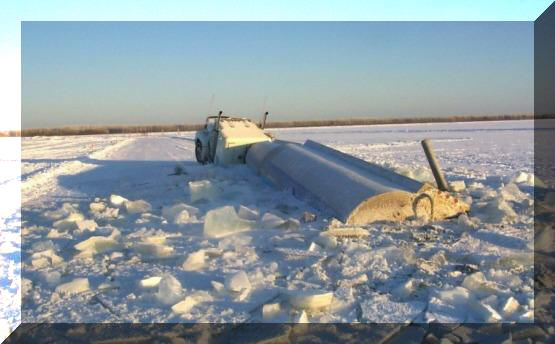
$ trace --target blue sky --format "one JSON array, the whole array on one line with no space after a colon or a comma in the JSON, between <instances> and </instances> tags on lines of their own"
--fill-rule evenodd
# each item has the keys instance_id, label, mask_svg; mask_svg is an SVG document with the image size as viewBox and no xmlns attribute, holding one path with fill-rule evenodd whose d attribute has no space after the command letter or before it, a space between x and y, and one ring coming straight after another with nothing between
<instances>
[{"instance_id":1,"label":"blue sky","mask_svg":"<svg viewBox=\"0 0 555 344\"><path fill-rule=\"evenodd\" d=\"M533 24L528 22L59 22L23 22L22 28L22 127L35 127L88 124L139 124L200 122L210 109L211 97L215 95L212 111L221 109L230 114L260 116L265 100L274 120L315 119L349 117L390 117L533 112Z\"/></svg>"},{"instance_id":2,"label":"blue sky","mask_svg":"<svg viewBox=\"0 0 555 344\"><path fill-rule=\"evenodd\" d=\"M340 2L334 1L242 1L235 2L217 1L171 1L167 0L153 1L138 0L106 1L64 1L58 0L42 1L34 0L20 1L9 0L3 1L0 15L0 74L4 75L0 80L1 107L5 118L0 124L0 130L20 127L20 57L21 21L94 20L174 20L178 21L201 20L390 20L398 21L409 20L428 20L449 21L453 20L476 21L533 21L547 8L551 1L537 0L530 1L512 0L470 1L463 0L443 1L368 1L352 0ZM280 108L277 102L280 98L271 90L257 97L268 96L268 107L275 115ZM263 99L244 100L244 104L234 111L247 112L257 107L261 109ZM216 93L216 102L233 109L226 101L227 90L220 88L210 92ZM145 52L144 59L130 63L129 72L134 68L144 67L149 56ZM299 107L293 98L288 107L282 107L290 116ZM166 102L160 97L152 104L162 104L169 113L171 101ZM152 71L146 70L145 75L151 77L155 86L162 74L153 75ZM164 46L156 45L163 53L163 57L175 62ZM318 59L313 71L325 65L325 54ZM202 101L207 108L210 96L197 100L199 108ZM69 45L59 51L60 54L71 55ZM309 99L328 99L325 92L319 97L308 95ZM332 74L334 82L346 81L342 77ZM518 42L523 42L527 29L523 29ZM362 51L355 55L362 60L368 51ZM62 85L60 77L56 84L67 89L69 84ZM254 67L265 68L258 59ZM522 62L525 57L517 53L517 60ZM526 67L521 63L516 75ZM88 103L104 103L89 98ZM307 85L306 89L316 92L316 88ZM317 83L317 78L302 82ZM172 121L172 116L159 119ZM358 96L355 91L351 98L355 100ZM357 107L344 109L356 112ZM94 62L102 71L107 69ZM79 61L72 61L75 69ZM198 65L207 66L208 60ZM423 91L430 88L419 85ZM129 46L127 51L133 51L133 46ZM295 70L295 66L290 66L289 71ZM166 99L170 96L173 92L167 92ZM310 30L304 30L305 34L311 34ZM111 87L116 87L117 82L113 82ZM102 91L89 89L93 93ZM424 55L416 54L422 60ZM180 68L179 77L184 72ZM305 61L311 58L306 54ZM343 32L348 34L347 27ZM58 51L50 51L55 55ZM168 70L165 74L173 74ZM340 52L333 52L338 56Z\"/></svg>"}]
</instances>

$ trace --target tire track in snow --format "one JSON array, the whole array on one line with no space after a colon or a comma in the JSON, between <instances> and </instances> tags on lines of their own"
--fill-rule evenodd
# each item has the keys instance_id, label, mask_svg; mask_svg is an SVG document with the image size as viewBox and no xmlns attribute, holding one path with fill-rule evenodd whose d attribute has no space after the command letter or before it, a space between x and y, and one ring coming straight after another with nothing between
<instances>
[{"instance_id":1,"label":"tire track in snow","mask_svg":"<svg viewBox=\"0 0 555 344\"><path fill-rule=\"evenodd\" d=\"M118 151L134 142L137 138L126 138L121 141L103 148L85 156L78 157L73 160L63 162L48 168L39 173L33 174L21 183L21 193L23 205L35 200L51 192L57 187L57 177L69 174L76 174L96 167L96 164L82 162L80 159L96 159L98 160L105 159Z\"/></svg>"}]
</instances>

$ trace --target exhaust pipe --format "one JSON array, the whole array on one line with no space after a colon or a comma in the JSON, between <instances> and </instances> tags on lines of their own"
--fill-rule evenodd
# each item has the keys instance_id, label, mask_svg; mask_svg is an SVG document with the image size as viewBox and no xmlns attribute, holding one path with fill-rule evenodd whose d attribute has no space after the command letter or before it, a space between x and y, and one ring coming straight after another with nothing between
<instances>
[{"instance_id":1,"label":"exhaust pipe","mask_svg":"<svg viewBox=\"0 0 555 344\"><path fill-rule=\"evenodd\" d=\"M450 191L450 188L445 179L442 172L438 162L433 151L430 140L429 139L425 139L421 141L421 142L428 161L433 174L437 184L439 190L444 191Z\"/></svg>"},{"instance_id":2,"label":"exhaust pipe","mask_svg":"<svg viewBox=\"0 0 555 344\"><path fill-rule=\"evenodd\" d=\"M261 129L265 129L266 121L269 114L269 112L265 112L263 118L261 125Z\"/></svg>"}]
</instances>

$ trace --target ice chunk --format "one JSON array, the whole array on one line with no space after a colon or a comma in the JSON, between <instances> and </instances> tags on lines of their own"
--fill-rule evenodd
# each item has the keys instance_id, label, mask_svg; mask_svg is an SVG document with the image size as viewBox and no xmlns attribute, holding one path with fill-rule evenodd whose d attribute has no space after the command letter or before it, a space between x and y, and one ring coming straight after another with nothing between
<instances>
[{"instance_id":1,"label":"ice chunk","mask_svg":"<svg viewBox=\"0 0 555 344\"><path fill-rule=\"evenodd\" d=\"M309 247L308 250L310 252L319 252L323 251L323 248L317 244L313 242L312 242Z\"/></svg>"},{"instance_id":2,"label":"ice chunk","mask_svg":"<svg viewBox=\"0 0 555 344\"><path fill-rule=\"evenodd\" d=\"M191 216L198 214L198 209L187 205L183 203L179 203L169 207L163 207L162 212L162 216L167 219L171 223L178 224L182 224L187 223Z\"/></svg>"},{"instance_id":3,"label":"ice chunk","mask_svg":"<svg viewBox=\"0 0 555 344\"><path fill-rule=\"evenodd\" d=\"M60 294L68 295L75 294L83 292L90 290L88 278L77 278L72 281L67 283L62 284L55 288L55 291Z\"/></svg>"},{"instance_id":4,"label":"ice chunk","mask_svg":"<svg viewBox=\"0 0 555 344\"><path fill-rule=\"evenodd\" d=\"M67 216L72 213L78 212L74 205L73 205L69 203L64 203L61 208L53 211L47 211L44 213L45 217L46 217L52 220L57 220Z\"/></svg>"},{"instance_id":5,"label":"ice chunk","mask_svg":"<svg viewBox=\"0 0 555 344\"><path fill-rule=\"evenodd\" d=\"M153 288L158 286L162 278L163 277L158 276L154 276L154 277L147 278L140 281L139 284L141 287L146 288Z\"/></svg>"},{"instance_id":6,"label":"ice chunk","mask_svg":"<svg viewBox=\"0 0 555 344\"><path fill-rule=\"evenodd\" d=\"M405 282L399 285L398 287L393 290L392 294L396 296L402 300L404 300L410 296L412 294L413 294L416 288L416 282L412 279L410 279Z\"/></svg>"},{"instance_id":7,"label":"ice chunk","mask_svg":"<svg viewBox=\"0 0 555 344\"><path fill-rule=\"evenodd\" d=\"M216 199L219 193L219 190L214 184L207 180L202 180L200 181L190 181L188 184L190 190L191 202L195 202L201 200L212 201Z\"/></svg>"},{"instance_id":8,"label":"ice chunk","mask_svg":"<svg viewBox=\"0 0 555 344\"><path fill-rule=\"evenodd\" d=\"M301 221L305 223L314 222L316 219L316 215L313 213L306 211L302 213Z\"/></svg>"},{"instance_id":9,"label":"ice chunk","mask_svg":"<svg viewBox=\"0 0 555 344\"><path fill-rule=\"evenodd\" d=\"M483 222L496 223L510 222L516 219L517 215L511 207L503 198L499 197L500 198L495 198L479 205L477 210L477 215Z\"/></svg>"},{"instance_id":10,"label":"ice chunk","mask_svg":"<svg viewBox=\"0 0 555 344\"><path fill-rule=\"evenodd\" d=\"M302 310L299 314L295 316L293 320L295 324L296 323L310 323L310 321L308 319L308 318L307 314L305 310Z\"/></svg>"},{"instance_id":11,"label":"ice chunk","mask_svg":"<svg viewBox=\"0 0 555 344\"><path fill-rule=\"evenodd\" d=\"M221 283L216 281L211 281L211 284L214 289L218 294L222 296L226 295L226 292L224 284Z\"/></svg>"},{"instance_id":12,"label":"ice chunk","mask_svg":"<svg viewBox=\"0 0 555 344\"><path fill-rule=\"evenodd\" d=\"M480 320L487 322L499 322L502 318L495 309L494 309L489 305L481 302L471 298L469 303L470 307L474 312Z\"/></svg>"},{"instance_id":13,"label":"ice chunk","mask_svg":"<svg viewBox=\"0 0 555 344\"><path fill-rule=\"evenodd\" d=\"M554 240L554 230L550 227L546 227L537 232L534 239L535 250L539 252L551 252Z\"/></svg>"},{"instance_id":14,"label":"ice chunk","mask_svg":"<svg viewBox=\"0 0 555 344\"><path fill-rule=\"evenodd\" d=\"M123 197L118 195L112 194L111 196L110 194L109 200L110 204L114 207L120 207L124 205L124 203L128 201L127 199Z\"/></svg>"},{"instance_id":15,"label":"ice chunk","mask_svg":"<svg viewBox=\"0 0 555 344\"><path fill-rule=\"evenodd\" d=\"M183 298L183 290L181 284L172 274L166 273L162 277L158 285L158 290L155 296L158 301L166 305L172 305L176 303Z\"/></svg>"},{"instance_id":16,"label":"ice chunk","mask_svg":"<svg viewBox=\"0 0 555 344\"><path fill-rule=\"evenodd\" d=\"M262 310L263 319L266 320L266 321L279 316L281 312L281 308L279 303L273 303L269 304L264 304Z\"/></svg>"},{"instance_id":17,"label":"ice chunk","mask_svg":"<svg viewBox=\"0 0 555 344\"><path fill-rule=\"evenodd\" d=\"M41 275L42 279L51 287L55 286L59 284L61 279L61 273L57 271L45 271L41 273Z\"/></svg>"},{"instance_id":18,"label":"ice chunk","mask_svg":"<svg viewBox=\"0 0 555 344\"><path fill-rule=\"evenodd\" d=\"M231 292L236 293L241 293L246 290L251 290L251 284L246 273L243 271L239 271L239 272L226 276L225 282L224 284L226 289Z\"/></svg>"},{"instance_id":19,"label":"ice chunk","mask_svg":"<svg viewBox=\"0 0 555 344\"><path fill-rule=\"evenodd\" d=\"M238 213L238 216L243 219L251 221L258 221L258 220L260 216L258 212L254 210L248 208L242 205L240 205Z\"/></svg>"},{"instance_id":20,"label":"ice chunk","mask_svg":"<svg viewBox=\"0 0 555 344\"><path fill-rule=\"evenodd\" d=\"M360 237L364 237L369 235L368 231L362 228L354 227L345 227L341 228L331 228L325 231L324 233L329 236L338 237L354 237L352 238Z\"/></svg>"},{"instance_id":21,"label":"ice chunk","mask_svg":"<svg viewBox=\"0 0 555 344\"><path fill-rule=\"evenodd\" d=\"M315 243L327 249L333 249L337 247L337 238L334 236L329 235L329 233L325 232L318 235L315 239Z\"/></svg>"},{"instance_id":22,"label":"ice chunk","mask_svg":"<svg viewBox=\"0 0 555 344\"><path fill-rule=\"evenodd\" d=\"M151 211L151 205L147 202L143 200L137 200L135 201L127 201L123 203L127 213L131 214L146 213L150 211Z\"/></svg>"},{"instance_id":23,"label":"ice chunk","mask_svg":"<svg viewBox=\"0 0 555 344\"><path fill-rule=\"evenodd\" d=\"M477 225L478 219L474 218L469 218L467 214L463 214L458 217L457 222L459 226L459 228L463 231L473 230L476 229Z\"/></svg>"},{"instance_id":24,"label":"ice chunk","mask_svg":"<svg viewBox=\"0 0 555 344\"><path fill-rule=\"evenodd\" d=\"M466 189L466 186L464 180L460 180L456 181L449 182L451 190L454 192L460 192Z\"/></svg>"},{"instance_id":25,"label":"ice chunk","mask_svg":"<svg viewBox=\"0 0 555 344\"><path fill-rule=\"evenodd\" d=\"M538 178L532 173L529 173L521 171L517 173L516 173L512 179L512 183L513 182L517 184L523 184L527 185L534 186L534 185L539 187L546 188L546 187L545 183Z\"/></svg>"},{"instance_id":26,"label":"ice chunk","mask_svg":"<svg viewBox=\"0 0 555 344\"><path fill-rule=\"evenodd\" d=\"M40 268L48 266L54 266L59 264L64 261L60 256L56 255L53 249L49 249L34 253L31 256L32 265L37 268Z\"/></svg>"},{"instance_id":27,"label":"ice chunk","mask_svg":"<svg viewBox=\"0 0 555 344\"><path fill-rule=\"evenodd\" d=\"M179 314L187 313L194 307L199 304L203 302L208 302L213 300L212 296L208 293L204 291L199 291L185 297L185 299L174 305L171 308L174 313Z\"/></svg>"},{"instance_id":28,"label":"ice chunk","mask_svg":"<svg viewBox=\"0 0 555 344\"><path fill-rule=\"evenodd\" d=\"M106 208L106 204L102 202L93 202L89 204L89 207L92 212L103 212Z\"/></svg>"},{"instance_id":29,"label":"ice chunk","mask_svg":"<svg viewBox=\"0 0 555 344\"><path fill-rule=\"evenodd\" d=\"M268 229L277 228L285 224L286 222L285 220L278 216L269 212L264 214L261 220L261 226Z\"/></svg>"},{"instance_id":30,"label":"ice chunk","mask_svg":"<svg viewBox=\"0 0 555 344\"><path fill-rule=\"evenodd\" d=\"M280 227L287 230L298 230L300 227L300 221L296 219L292 218L290 218L285 221L285 223Z\"/></svg>"},{"instance_id":31,"label":"ice chunk","mask_svg":"<svg viewBox=\"0 0 555 344\"><path fill-rule=\"evenodd\" d=\"M226 206L208 211L205 217L204 226L204 235L208 237L217 238L232 234L250 230L254 227L255 223L251 221L245 220L238 217L233 207L231 206Z\"/></svg>"},{"instance_id":32,"label":"ice chunk","mask_svg":"<svg viewBox=\"0 0 555 344\"><path fill-rule=\"evenodd\" d=\"M75 212L74 213L70 213L65 219L59 220L53 223L53 226L58 229L65 230L73 230L78 228L78 227L77 223L82 221L86 219L84 217L81 213Z\"/></svg>"},{"instance_id":33,"label":"ice chunk","mask_svg":"<svg viewBox=\"0 0 555 344\"><path fill-rule=\"evenodd\" d=\"M520 305L519 303L514 297L510 296L505 302L502 307L502 312L505 317L507 317L511 315L519 309Z\"/></svg>"},{"instance_id":34,"label":"ice chunk","mask_svg":"<svg viewBox=\"0 0 555 344\"><path fill-rule=\"evenodd\" d=\"M83 221L78 221L76 222L77 226L77 228L81 231L87 230L91 232L95 231L98 226L96 222L93 220L81 220Z\"/></svg>"},{"instance_id":35,"label":"ice chunk","mask_svg":"<svg viewBox=\"0 0 555 344\"><path fill-rule=\"evenodd\" d=\"M422 302L415 301L411 302L395 302L390 299L388 295L380 295L375 293L360 304L362 311L362 316L364 320L373 323L409 323L424 311L426 304Z\"/></svg>"},{"instance_id":36,"label":"ice chunk","mask_svg":"<svg viewBox=\"0 0 555 344\"><path fill-rule=\"evenodd\" d=\"M465 277L463 281L462 286L475 293L479 297L486 296L492 294L498 294L500 291L495 284L487 280L482 272L478 271L469 275Z\"/></svg>"},{"instance_id":37,"label":"ice chunk","mask_svg":"<svg viewBox=\"0 0 555 344\"><path fill-rule=\"evenodd\" d=\"M289 302L293 307L301 309L320 309L328 307L331 305L333 298L333 292L325 292L313 290L298 290L296 291L288 291L288 298Z\"/></svg>"},{"instance_id":38,"label":"ice chunk","mask_svg":"<svg viewBox=\"0 0 555 344\"><path fill-rule=\"evenodd\" d=\"M520 202L528 198L528 196L522 192L516 184L512 183L506 185L500 190L500 194L505 200L510 201L515 201Z\"/></svg>"},{"instance_id":39,"label":"ice chunk","mask_svg":"<svg viewBox=\"0 0 555 344\"><path fill-rule=\"evenodd\" d=\"M199 250L189 255L183 264L182 267L185 271L193 271L198 270L203 268L205 264L205 254L204 250Z\"/></svg>"},{"instance_id":40,"label":"ice chunk","mask_svg":"<svg viewBox=\"0 0 555 344\"><path fill-rule=\"evenodd\" d=\"M154 257L163 258L171 256L174 252L173 247L169 246L151 243L145 242L139 242L134 245L133 248L134 251L143 255L148 256Z\"/></svg>"},{"instance_id":41,"label":"ice chunk","mask_svg":"<svg viewBox=\"0 0 555 344\"><path fill-rule=\"evenodd\" d=\"M90 256L112 250L118 249L120 246L116 240L112 238L108 237L100 236L93 236L75 245L74 244L74 248L83 253L79 256L86 256L88 253Z\"/></svg>"}]
</instances>

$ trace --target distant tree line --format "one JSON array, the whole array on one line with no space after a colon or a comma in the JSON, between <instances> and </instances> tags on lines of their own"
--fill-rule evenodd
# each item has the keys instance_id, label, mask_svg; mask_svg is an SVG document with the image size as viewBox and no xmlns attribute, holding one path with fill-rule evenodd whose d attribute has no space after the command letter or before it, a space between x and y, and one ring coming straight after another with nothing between
<instances>
[{"instance_id":1,"label":"distant tree line","mask_svg":"<svg viewBox=\"0 0 555 344\"><path fill-rule=\"evenodd\" d=\"M313 127L326 126L341 126L364 125L393 124L428 123L457 122L480 121L521 120L530 119L542 119L555 118L555 114L545 114L539 115L525 114L511 115L454 116L444 117L423 117L401 118L384 118L378 119L362 118L324 120L313 120L291 121L268 122L265 127L270 128ZM176 125L155 125L133 126L71 126L58 128L24 129L20 131L8 131L0 132L0 136L9 136L13 137L18 136L28 137L35 136L51 136L84 135L118 134L139 133L164 132L196 131L202 128L204 124L178 124Z\"/></svg>"}]
</instances>

